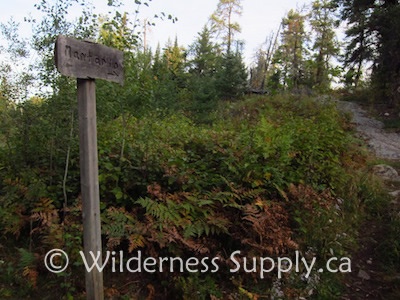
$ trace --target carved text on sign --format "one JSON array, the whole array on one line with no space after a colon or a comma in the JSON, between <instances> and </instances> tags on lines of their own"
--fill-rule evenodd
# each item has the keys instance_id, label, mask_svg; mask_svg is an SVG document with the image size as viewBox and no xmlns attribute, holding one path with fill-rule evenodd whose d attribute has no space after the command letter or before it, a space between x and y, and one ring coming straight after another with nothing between
<instances>
[{"instance_id":1,"label":"carved text on sign","mask_svg":"<svg viewBox=\"0 0 400 300\"><path fill-rule=\"evenodd\" d=\"M98 78L116 82L123 84L123 52L106 46L90 42L77 40L60 35L57 39L55 54L57 68L61 74L79 78Z\"/></svg>"},{"instance_id":2,"label":"carved text on sign","mask_svg":"<svg viewBox=\"0 0 400 300\"><path fill-rule=\"evenodd\" d=\"M115 70L113 71L115 72L110 74L115 74L118 76L117 70L120 68L119 63L111 58L112 57L107 57L103 56L103 57L93 55L93 54L90 50L86 53L81 51L72 49L72 47L66 44L65 49L65 54L67 57L76 59L83 62L86 62L94 64L101 66L106 66L109 68Z\"/></svg>"}]
</instances>

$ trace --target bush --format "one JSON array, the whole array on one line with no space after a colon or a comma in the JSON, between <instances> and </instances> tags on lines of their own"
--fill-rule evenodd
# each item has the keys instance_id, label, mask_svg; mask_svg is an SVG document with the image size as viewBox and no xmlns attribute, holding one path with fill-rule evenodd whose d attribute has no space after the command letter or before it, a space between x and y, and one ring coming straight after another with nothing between
<instances>
[{"instance_id":1,"label":"bush","mask_svg":"<svg viewBox=\"0 0 400 300\"><path fill-rule=\"evenodd\" d=\"M235 103L210 125L197 125L183 114L163 115L153 111L140 118L128 115L99 123L99 176L104 242L107 250L122 250L133 255L140 250L143 256L189 258L220 257L222 265L229 267L228 255L240 248L242 257L289 256L297 249L303 253L312 250L320 257L326 258L335 253L344 254L353 241L351 233L356 220L347 217L359 204L345 186L353 179L353 169L361 169L354 161L358 153L344 129L344 121L333 105L320 103L311 99L277 96L273 98L251 98L244 102ZM76 253L80 250L79 190L75 183L80 181L74 168L69 174L70 201L65 211L53 191L62 189L59 181L50 185L42 184L40 173L26 173L23 180L13 178L3 169L2 193L0 199L4 204L0 209L2 233L23 236L31 246L31 252L41 259L49 248L57 246ZM227 267L218 272L180 278L181 273L159 273L147 279L156 285L159 281L171 291L178 290L187 295L192 293L198 282L208 286L198 292L207 297L207 291L217 296L225 290L249 295L270 294L277 275L269 272L261 285L256 284L257 280L243 272L231 277ZM281 280L285 294L296 293L300 296L310 293L310 286L292 276ZM74 278L78 278L76 266L69 269ZM40 270L40 262L35 266L29 265L31 271ZM66 286L67 291L71 292L72 286Z\"/></svg>"}]
</instances>

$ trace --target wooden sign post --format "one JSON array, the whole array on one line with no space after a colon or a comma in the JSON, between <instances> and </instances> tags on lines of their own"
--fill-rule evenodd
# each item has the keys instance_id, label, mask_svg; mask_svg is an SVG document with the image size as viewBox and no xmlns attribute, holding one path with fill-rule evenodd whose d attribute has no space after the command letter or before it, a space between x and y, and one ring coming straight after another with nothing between
<instances>
[{"instance_id":1,"label":"wooden sign post","mask_svg":"<svg viewBox=\"0 0 400 300\"><path fill-rule=\"evenodd\" d=\"M79 134L81 181L81 190L83 206L84 253L88 265L92 266L95 262L93 258L98 256L97 265L102 266L102 254L100 208L98 173L97 133L96 116L95 77L123 84L123 52L102 45L70 38L59 35L56 42L55 55L56 67L61 74L77 78L77 90L79 121ZM103 274L96 267L85 273L87 299L95 300L104 299L103 282Z\"/></svg>"}]
</instances>

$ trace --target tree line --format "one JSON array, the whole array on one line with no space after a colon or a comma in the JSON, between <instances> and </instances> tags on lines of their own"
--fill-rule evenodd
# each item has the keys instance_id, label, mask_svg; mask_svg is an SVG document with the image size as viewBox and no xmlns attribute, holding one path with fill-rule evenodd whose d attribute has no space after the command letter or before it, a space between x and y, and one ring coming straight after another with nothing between
<instances>
[{"instance_id":1,"label":"tree line","mask_svg":"<svg viewBox=\"0 0 400 300\"><path fill-rule=\"evenodd\" d=\"M109 1L108 5L114 9L113 14L99 15L94 13L95 8L79 0L66 0L57 2L45 1L35 7L43 15L42 19L25 18L32 24L33 36L30 41L19 39L18 25L12 18L9 23L1 25L2 36L8 41L8 47L2 47L2 55L9 55L10 61L3 62L1 92L4 98L22 99L33 83L48 87L55 93L60 89L60 77L55 70L52 61L54 40L57 34L68 34L80 38L87 38L125 51L129 96L135 98L138 105L160 102L155 106L175 108L179 106L195 113L214 105L216 99L238 99L247 91L274 92L288 91L325 92L331 89L334 82L337 87L340 83L347 88L357 88L364 84L376 91L375 96L393 104L398 103L400 68L399 39L399 1L349 0L315 0L307 7L290 10L283 18L278 30L270 34L255 55L255 62L247 69L242 58L243 42L237 38L242 29L238 20L244 8L239 0L219 0L216 9L192 44L185 47L179 45L178 38L155 50L148 48L145 38L147 28L156 25L155 20L177 22L177 18L164 12L155 15L152 21L140 20L140 7L149 6L151 1L135 1L137 8L132 22L127 12L120 12L122 1ZM28 57L33 51L38 58L31 69L18 73L19 80L15 80L13 61ZM81 17L73 21L68 19L68 12L77 5L83 7ZM337 35L340 24L344 29L346 39L340 42Z\"/></svg>"},{"instance_id":2,"label":"tree line","mask_svg":"<svg viewBox=\"0 0 400 300\"><path fill-rule=\"evenodd\" d=\"M124 51L125 85L121 86L100 80L96 84L98 128L99 170L104 246L111 250L123 249L128 253L142 248L146 255L190 257L194 255L214 256L240 249L250 256L284 255L298 247L322 257L334 253L345 254L354 247L360 205L375 207L378 196L372 177L364 176L365 158L350 136L346 120L335 108L333 103L298 98L297 93L322 93L331 91L333 79L340 80L350 89L371 88L378 99L395 102L399 54L398 39L389 40L389 31L396 38L398 2L361 0L355 1L315 0L309 8L292 10L284 17L279 30L268 37L249 71L243 61L239 18L243 8L240 0L220 0L215 11L191 45L183 48L177 38L153 50L147 47L140 10L152 1L134 0L137 9L132 16L122 11L123 0L108 0L111 13L97 16L94 8L83 0L42 0L36 6L41 18L27 17L26 22L32 25L33 33L29 40L21 40L15 20L0 26L0 30L7 43L1 47L0 88L0 227L2 235L0 251L7 254L0 277L0 296L26 298L33 290L42 297L47 290L58 295L83 295L81 266L72 266L63 274L53 277L43 270L43 258L49 249L58 248L77 254L82 247L80 181L76 89L76 80L58 74L54 62L54 42L59 34L92 40ZM214 295L221 297L226 289L254 298L256 294L309 296L316 292L322 299L332 299L339 294L339 284L327 272L315 274L314 281L304 281L301 276L289 276L278 282L270 272L268 281L256 281L245 274L235 278L223 272L216 274L194 274L170 276L165 273L146 277L149 289L154 285L159 293L192 296L199 292L205 298ZM130 294L124 288L133 283L143 292L144 280L109 274L109 291ZM348 46L342 55L335 31L340 22L347 22ZM176 16L161 12L145 22L145 27L157 26L158 22L177 22ZM242 97L249 90L278 94L266 97ZM70 11L79 7L83 14L77 19L70 19ZM398 257L394 256L392 265L399 266ZM120 291L112 290L113 279Z\"/></svg>"},{"instance_id":3,"label":"tree line","mask_svg":"<svg viewBox=\"0 0 400 300\"><path fill-rule=\"evenodd\" d=\"M375 100L398 105L399 95L400 57L399 49L400 37L398 33L400 24L398 20L399 8L399 1L349 0L318 0L312 2L311 6L307 9L292 10L284 17L277 33L271 34L264 45L258 52L255 66L251 70L251 79L250 84L255 88L282 91L302 88L311 91L328 91L332 86L333 79L342 84L346 89L356 89L363 86L374 91ZM344 28L345 40L339 42L337 35L339 27Z\"/></svg>"}]
</instances>

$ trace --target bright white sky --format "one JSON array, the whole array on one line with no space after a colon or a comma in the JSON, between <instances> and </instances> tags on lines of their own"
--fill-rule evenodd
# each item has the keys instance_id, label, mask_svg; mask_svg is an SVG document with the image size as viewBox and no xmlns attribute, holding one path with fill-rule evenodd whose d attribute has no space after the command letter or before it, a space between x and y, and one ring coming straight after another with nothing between
<instances>
[{"instance_id":1,"label":"bright white sky","mask_svg":"<svg viewBox=\"0 0 400 300\"><path fill-rule=\"evenodd\" d=\"M142 19L147 18L151 19L154 14L162 11L178 18L178 22L174 24L169 21L157 21L157 25L148 33L148 44L154 49L159 42L161 46L164 46L168 39L174 40L177 35L179 44L185 47L193 42L202 28L207 22L211 14L216 10L219 0L151 0L149 9L143 5L139 17ZM300 8L305 4L310 4L312 0L242 0L243 10L243 14L237 21L242 25L242 33L238 37L245 42L244 54L247 64L251 61L256 49L262 44L270 33L277 30L282 19L290 9ZM13 16L14 20L21 23L21 33L26 36L31 35L30 28L24 23L23 18L31 13L34 17L37 11L34 7L34 3L40 3L40 0L0 0L0 22L5 23ZM106 13L108 9L106 5L107 0L92 0L99 9L95 12ZM125 0L122 2L131 3L124 9L133 13L136 6L133 5L134 0ZM79 6L72 14L80 15ZM58 0L46 0L49 2Z\"/></svg>"}]
</instances>

